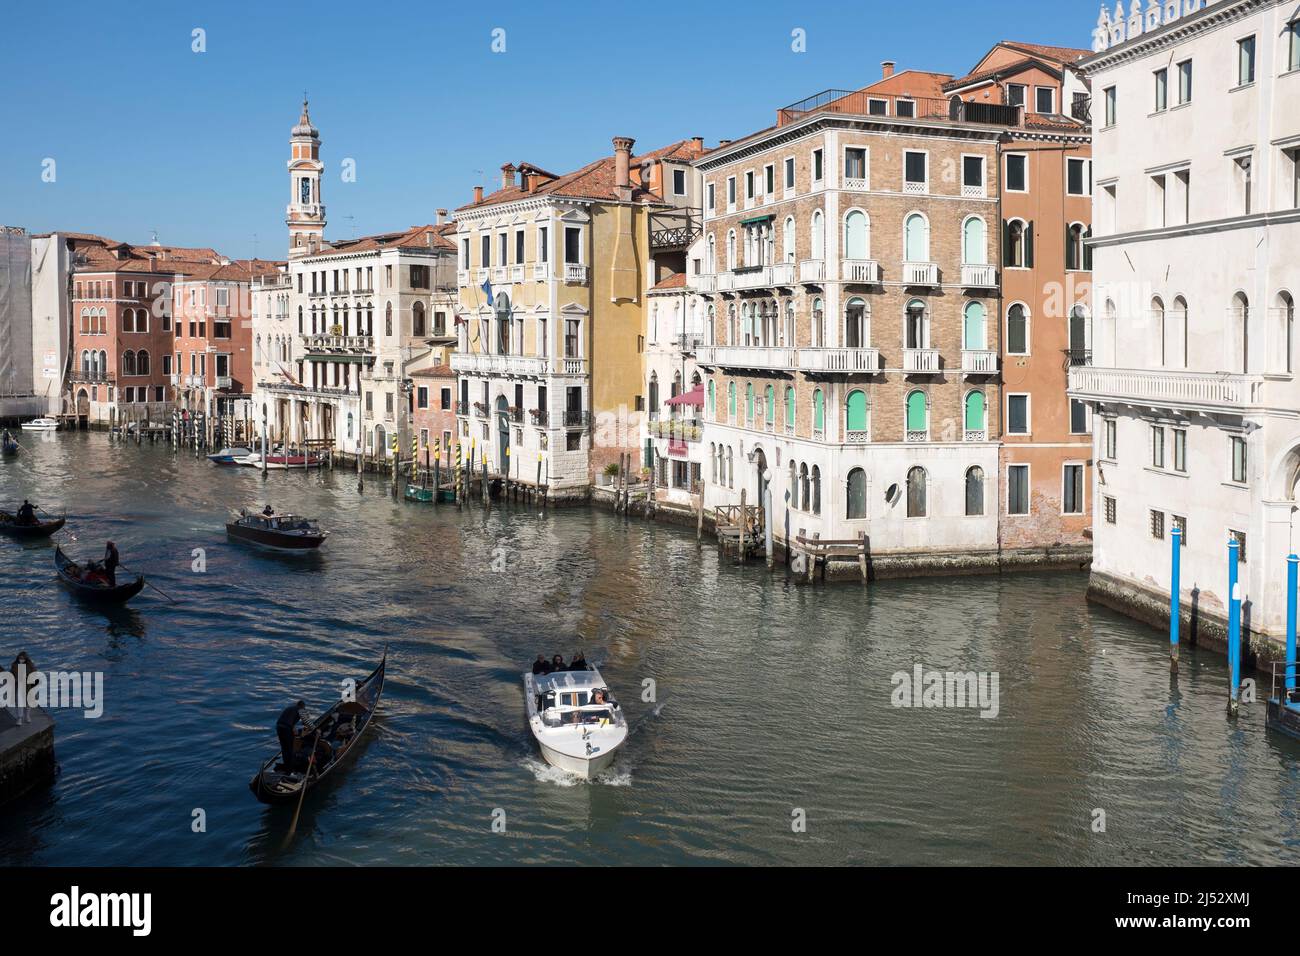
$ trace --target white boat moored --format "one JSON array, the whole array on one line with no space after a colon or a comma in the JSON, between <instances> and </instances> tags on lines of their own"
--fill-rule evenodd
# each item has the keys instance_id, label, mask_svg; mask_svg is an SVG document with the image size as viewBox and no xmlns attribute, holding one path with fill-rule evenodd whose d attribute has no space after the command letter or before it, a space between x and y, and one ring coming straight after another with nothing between
<instances>
[{"instance_id":1,"label":"white boat moored","mask_svg":"<svg viewBox=\"0 0 1300 956\"><path fill-rule=\"evenodd\" d=\"M42 417L26 422L21 425L21 429L25 431L55 431L59 428L57 419Z\"/></svg>"},{"instance_id":2,"label":"white boat moored","mask_svg":"<svg viewBox=\"0 0 1300 956\"><path fill-rule=\"evenodd\" d=\"M628 730L625 715L595 668L575 671L558 671L547 674L524 673L526 705L529 726L547 762L553 766L586 779L592 779L611 764L619 747L626 741Z\"/></svg>"}]
</instances>

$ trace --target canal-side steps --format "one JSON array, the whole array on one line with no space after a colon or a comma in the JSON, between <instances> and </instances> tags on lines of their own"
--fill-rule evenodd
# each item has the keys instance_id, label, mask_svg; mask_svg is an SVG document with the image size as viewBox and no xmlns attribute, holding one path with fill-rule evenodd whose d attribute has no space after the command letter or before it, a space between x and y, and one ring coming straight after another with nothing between
<instances>
[{"instance_id":1,"label":"canal-side steps","mask_svg":"<svg viewBox=\"0 0 1300 956\"><path fill-rule=\"evenodd\" d=\"M23 711L16 708L0 707L0 805L15 798L54 776L56 768L54 753L54 722L44 709L37 707Z\"/></svg>"}]
</instances>

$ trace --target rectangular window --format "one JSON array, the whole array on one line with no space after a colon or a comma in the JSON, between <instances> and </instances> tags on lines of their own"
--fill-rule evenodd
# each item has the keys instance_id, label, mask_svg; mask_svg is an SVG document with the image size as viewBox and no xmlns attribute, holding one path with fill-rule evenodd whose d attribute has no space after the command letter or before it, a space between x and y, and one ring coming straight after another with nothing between
<instances>
[{"instance_id":1,"label":"rectangular window","mask_svg":"<svg viewBox=\"0 0 1300 956\"><path fill-rule=\"evenodd\" d=\"M1028 192L1028 157L1023 154L1006 154L1006 189L1011 192Z\"/></svg>"},{"instance_id":2,"label":"rectangular window","mask_svg":"<svg viewBox=\"0 0 1300 956\"><path fill-rule=\"evenodd\" d=\"M1238 563L1245 563L1247 559L1246 533L1229 529L1229 535L1230 541L1235 541L1238 545Z\"/></svg>"},{"instance_id":3,"label":"rectangular window","mask_svg":"<svg viewBox=\"0 0 1300 956\"><path fill-rule=\"evenodd\" d=\"M706 187L706 202L707 210L711 213L716 211L716 188L714 183L709 183Z\"/></svg>"},{"instance_id":4,"label":"rectangular window","mask_svg":"<svg viewBox=\"0 0 1300 956\"><path fill-rule=\"evenodd\" d=\"M1183 429L1173 429L1173 468L1177 472L1186 474L1187 470L1186 452L1187 448L1187 431Z\"/></svg>"},{"instance_id":5,"label":"rectangular window","mask_svg":"<svg viewBox=\"0 0 1300 956\"><path fill-rule=\"evenodd\" d=\"M734 208L736 201L736 178L733 176L727 178L727 203L729 208Z\"/></svg>"},{"instance_id":6,"label":"rectangular window","mask_svg":"<svg viewBox=\"0 0 1300 956\"><path fill-rule=\"evenodd\" d=\"M1103 90L1104 106L1104 127L1108 128L1116 125L1117 117L1117 92L1115 87L1110 87Z\"/></svg>"},{"instance_id":7,"label":"rectangular window","mask_svg":"<svg viewBox=\"0 0 1300 956\"><path fill-rule=\"evenodd\" d=\"M1007 398L1007 433L1014 435L1030 435L1029 395L1025 394L1010 394Z\"/></svg>"},{"instance_id":8,"label":"rectangular window","mask_svg":"<svg viewBox=\"0 0 1300 956\"><path fill-rule=\"evenodd\" d=\"M1154 510L1149 511L1149 524L1151 536L1155 539L1163 540L1165 532L1165 516L1162 511Z\"/></svg>"},{"instance_id":9,"label":"rectangular window","mask_svg":"<svg viewBox=\"0 0 1300 956\"><path fill-rule=\"evenodd\" d=\"M915 102L910 100L898 99L895 103L895 116L902 118L914 118L916 114L915 111Z\"/></svg>"},{"instance_id":10,"label":"rectangular window","mask_svg":"<svg viewBox=\"0 0 1300 956\"><path fill-rule=\"evenodd\" d=\"M784 188L788 190L795 188L795 161L793 157L784 159Z\"/></svg>"},{"instance_id":11,"label":"rectangular window","mask_svg":"<svg viewBox=\"0 0 1300 956\"><path fill-rule=\"evenodd\" d=\"M565 325L564 354L566 358L576 358L581 357L579 336L580 322L575 319L567 319Z\"/></svg>"},{"instance_id":12,"label":"rectangular window","mask_svg":"<svg viewBox=\"0 0 1300 956\"><path fill-rule=\"evenodd\" d=\"M1104 496L1104 514L1106 523L1114 525L1117 520L1117 506L1116 499L1109 496Z\"/></svg>"},{"instance_id":13,"label":"rectangular window","mask_svg":"<svg viewBox=\"0 0 1300 956\"><path fill-rule=\"evenodd\" d=\"M1080 464L1065 464L1063 478L1063 514L1079 515L1084 513L1084 466Z\"/></svg>"},{"instance_id":14,"label":"rectangular window","mask_svg":"<svg viewBox=\"0 0 1300 956\"><path fill-rule=\"evenodd\" d=\"M1287 71L1293 71L1300 70L1300 18L1289 22L1285 31L1288 46Z\"/></svg>"},{"instance_id":15,"label":"rectangular window","mask_svg":"<svg viewBox=\"0 0 1300 956\"><path fill-rule=\"evenodd\" d=\"M679 169L673 169L673 194L676 196L685 196L687 191L686 186L686 171Z\"/></svg>"},{"instance_id":16,"label":"rectangular window","mask_svg":"<svg viewBox=\"0 0 1300 956\"><path fill-rule=\"evenodd\" d=\"M824 179L823 158L823 150L819 148L814 150L812 154L812 178L814 182L820 182Z\"/></svg>"},{"instance_id":17,"label":"rectangular window","mask_svg":"<svg viewBox=\"0 0 1300 956\"><path fill-rule=\"evenodd\" d=\"M1114 419L1106 419L1104 427L1104 455L1107 460L1113 461L1117 461L1117 421Z\"/></svg>"},{"instance_id":18,"label":"rectangular window","mask_svg":"<svg viewBox=\"0 0 1300 956\"><path fill-rule=\"evenodd\" d=\"M1166 110L1168 106L1168 71L1165 67L1154 72L1155 93L1154 112L1162 112Z\"/></svg>"},{"instance_id":19,"label":"rectangular window","mask_svg":"<svg viewBox=\"0 0 1300 956\"><path fill-rule=\"evenodd\" d=\"M1030 511L1029 484L1029 466L1024 464L1008 465L1007 475L1008 479L1008 488L1007 511L1009 515L1028 515Z\"/></svg>"},{"instance_id":20,"label":"rectangular window","mask_svg":"<svg viewBox=\"0 0 1300 956\"><path fill-rule=\"evenodd\" d=\"M985 161L983 156L964 156L962 165L963 173L963 187L968 190L977 190L981 192L985 189Z\"/></svg>"},{"instance_id":21,"label":"rectangular window","mask_svg":"<svg viewBox=\"0 0 1300 956\"><path fill-rule=\"evenodd\" d=\"M1193 64L1191 60L1184 60L1177 65L1178 81L1178 101L1180 105L1190 103L1192 99Z\"/></svg>"},{"instance_id":22,"label":"rectangular window","mask_svg":"<svg viewBox=\"0 0 1300 956\"><path fill-rule=\"evenodd\" d=\"M1070 434L1080 435L1089 433L1088 418L1088 407L1086 403L1072 398L1070 404Z\"/></svg>"},{"instance_id":23,"label":"rectangular window","mask_svg":"<svg viewBox=\"0 0 1300 956\"><path fill-rule=\"evenodd\" d=\"M1151 428L1151 463L1154 468L1163 469L1165 465L1165 431L1162 426L1154 425Z\"/></svg>"},{"instance_id":24,"label":"rectangular window","mask_svg":"<svg viewBox=\"0 0 1300 956\"><path fill-rule=\"evenodd\" d=\"M451 406L452 389L448 387L443 387L440 391L440 408L443 410L450 410Z\"/></svg>"},{"instance_id":25,"label":"rectangular window","mask_svg":"<svg viewBox=\"0 0 1300 956\"><path fill-rule=\"evenodd\" d=\"M845 174L846 180L853 180L866 181L866 170L867 156L865 148L855 147L848 147L845 152Z\"/></svg>"},{"instance_id":26,"label":"rectangular window","mask_svg":"<svg viewBox=\"0 0 1300 956\"><path fill-rule=\"evenodd\" d=\"M1008 105L1016 107L1022 107L1026 104L1027 86L1020 84L1008 84L1007 89L1007 99Z\"/></svg>"},{"instance_id":27,"label":"rectangular window","mask_svg":"<svg viewBox=\"0 0 1300 956\"><path fill-rule=\"evenodd\" d=\"M1035 87L1035 111L1040 114L1053 114L1056 112L1055 103L1055 89L1052 87Z\"/></svg>"},{"instance_id":28,"label":"rectangular window","mask_svg":"<svg viewBox=\"0 0 1300 956\"><path fill-rule=\"evenodd\" d=\"M928 183L927 153L906 150L904 155L905 163L905 191L924 191Z\"/></svg>"},{"instance_id":29,"label":"rectangular window","mask_svg":"<svg viewBox=\"0 0 1300 956\"><path fill-rule=\"evenodd\" d=\"M517 230L515 233L515 253L514 264L523 264L525 257L525 235L523 230Z\"/></svg>"},{"instance_id":30,"label":"rectangular window","mask_svg":"<svg viewBox=\"0 0 1300 956\"><path fill-rule=\"evenodd\" d=\"M752 171L745 172L745 196L746 200L752 200L755 195L755 177Z\"/></svg>"},{"instance_id":31,"label":"rectangular window","mask_svg":"<svg viewBox=\"0 0 1300 956\"><path fill-rule=\"evenodd\" d=\"M581 229L577 227L565 227L565 264L581 264Z\"/></svg>"},{"instance_id":32,"label":"rectangular window","mask_svg":"<svg viewBox=\"0 0 1300 956\"><path fill-rule=\"evenodd\" d=\"M775 166L769 163L764 169L764 191L766 196L772 196L775 192Z\"/></svg>"},{"instance_id":33,"label":"rectangular window","mask_svg":"<svg viewBox=\"0 0 1300 956\"><path fill-rule=\"evenodd\" d=\"M538 245L536 259L538 263L544 264L549 262L549 228L545 226L538 227L538 236L537 241Z\"/></svg>"},{"instance_id":34,"label":"rectangular window","mask_svg":"<svg viewBox=\"0 0 1300 956\"><path fill-rule=\"evenodd\" d=\"M481 253L480 268L488 268L491 264L491 239L490 235L484 234L481 240Z\"/></svg>"},{"instance_id":35,"label":"rectangular window","mask_svg":"<svg viewBox=\"0 0 1300 956\"><path fill-rule=\"evenodd\" d=\"M1179 533L1179 539L1180 547L1187 547L1187 526L1186 517L1170 514L1171 530Z\"/></svg>"},{"instance_id":36,"label":"rectangular window","mask_svg":"<svg viewBox=\"0 0 1300 956\"><path fill-rule=\"evenodd\" d=\"M1256 43L1254 35L1237 40L1238 58L1237 85L1242 86L1252 84L1255 80L1255 49Z\"/></svg>"},{"instance_id":37,"label":"rectangular window","mask_svg":"<svg viewBox=\"0 0 1300 956\"><path fill-rule=\"evenodd\" d=\"M868 115L883 116L888 115L888 101L884 99L874 98L868 99Z\"/></svg>"},{"instance_id":38,"label":"rectangular window","mask_svg":"<svg viewBox=\"0 0 1300 956\"><path fill-rule=\"evenodd\" d=\"M1253 208L1253 162L1251 156L1244 156L1236 159L1234 164L1237 183L1241 214L1250 215Z\"/></svg>"},{"instance_id":39,"label":"rectangular window","mask_svg":"<svg viewBox=\"0 0 1300 956\"><path fill-rule=\"evenodd\" d=\"M1071 157L1067 159L1067 191L1070 196L1088 196L1092 193L1091 172L1091 165L1089 159Z\"/></svg>"},{"instance_id":40,"label":"rectangular window","mask_svg":"<svg viewBox=\"0 0 1300 956\"><path fill-rule=\"evenodd\" d=\"M417 408L422 409L429 409L429 391L427 386L420 386L417 390Z\"/></svg>"},{"instance_id":41,"label":"rectangular window","mask_svg":"<svg viewBox=\"0 0 1300 956\"><path fill-rule=\"evenodd\" d=\"M1300 148L1284 150L1285 169L1289 170L1290 196L1291 208L1300 209Z\"/></svg>"},{"instance_id":42,"label":"rectangular window","mask_svg":"<svg viewBox=\"0 0 1300 956\"><path fill-rule=\"evenodd\" d=\"M1246 440L1244 437L1232 436L1231 441L1231 480L1236 483L1243 484L1247 483L1248 465Z\"/></svg>"}]
</instances>

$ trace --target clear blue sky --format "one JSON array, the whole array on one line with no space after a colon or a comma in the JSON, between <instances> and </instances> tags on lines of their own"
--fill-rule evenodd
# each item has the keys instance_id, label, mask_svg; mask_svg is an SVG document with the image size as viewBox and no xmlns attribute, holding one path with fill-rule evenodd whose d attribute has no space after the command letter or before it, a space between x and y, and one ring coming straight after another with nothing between
<instances>
[{"instance_id":1,"label":"clear blue sky","mask_svg":"<svg viewBox=\"0 0 1300 956\"><path fill-rule=\"evenodd\" d=\"M400 3L86 2L62 0L56 3L11 2L0 37L5 92L0 101L0 224L99 233L130 242L149 242L153 228L165 244L214 247L232 256L285 256L288 140L305 88L323 144L328 238L367 234L433 221L435 208L464 205L477 182L491 187L503 162L528 160L558 173L573 169L608 151L612 135L633 135L639 151L698 134L710 145L769 125L777 108L827 88L855 88L879 77L881 59L894 59L904 67L963 73L1000 38L1088 47L1096 2L1027 3L1022 0L814 3L794 11L789 3L749 0L744 5L556 2ZM806 30L807 52L791 52L791 31ZM356 160L357 182L341 182L341 161ZM206 53L191 52L193 29L206 30ZM41 182L42 161L55 159L57 182ZM505 29L506 53L491 52L493 29Z\"/></svg>"}]
</instances>

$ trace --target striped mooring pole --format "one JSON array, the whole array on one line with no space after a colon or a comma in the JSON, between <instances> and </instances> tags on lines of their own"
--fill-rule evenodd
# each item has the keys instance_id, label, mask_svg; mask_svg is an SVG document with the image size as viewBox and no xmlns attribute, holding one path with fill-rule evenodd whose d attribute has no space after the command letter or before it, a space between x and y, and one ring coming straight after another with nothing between
<instances>
[{"instance_id":1,"label":"striped mooring pole","mask_svg":"<svg viewBox=\"0 0 1300 956\"><path fill-rule=\"evenodd\" d=\"M1241 610L1240 587L1238 579L1238 560L1240 552L1240 544L1234 536L1229 543L1229 573L1228 656L1231 683L1228 710L1230 715L1235 716L1239 710L1240 668L1240 616Z\"/></svg>"},{"instance_id":2,"label":"striped mooring pole","mask_svg":"<svg viewBox=\"0 0 1300 956\"><path fill-rule=\"evenodd\" d=\"M1283 704L1290 705L1296 686L1297 630L1297 590L1300 585L1300 557L1293 553L1287 558L1287 619L1286 642L1285 685Z\"/></svg>"},{"instance_id":3,"label":"striped mooring pole","mask_svg":"<svg viewBox=\"0 0 1300 956\"><path fill-rule=\"evenodd\" d=\"M1170 625L1170 662L1171 672L1177 672L1179 659L1179 647L1181 616L1181 548L1183 531L1179 528L1174 528L1171 535L1172 547L1171 596Z\"/></svg>"}]
</instances>

